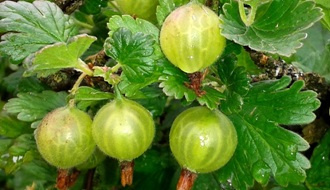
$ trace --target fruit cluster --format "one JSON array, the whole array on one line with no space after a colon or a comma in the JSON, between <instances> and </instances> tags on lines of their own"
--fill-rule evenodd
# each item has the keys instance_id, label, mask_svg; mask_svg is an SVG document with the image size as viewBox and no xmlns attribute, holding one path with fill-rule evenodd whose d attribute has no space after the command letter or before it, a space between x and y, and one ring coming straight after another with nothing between
<instances>
[{"instance_id":1,"label":"fruit cluster","mask_svg":"<svg viewBox=\"0 0 330 190\"><path fill-rule=\"evenodd\" d=\"M103 160L104 156L98 149L109 156L118 159L121 164L122 172L122 186L132 184L133 160L141 155L151 146L155 133L155 125L151 113L141 105L131 100L124 98L116 87L116 98L101 108L96 114L92 120L88 114L81 111L72 105L59 108L51 112L44 118L35 132L35 136L39 152L47 162L60 169L66 169L75 167L84 169L94 167ZM226 164L234 153L237 143L236 131L230 120L218 110L211 110L207 107L200 106L186 109L175 119L170 132L169 139L171 151L183 170L178 185L178 189L190 189L197 173L206 173L214 171ZM160 38L161 49L170 62L186 73L192 73L197 72L213 64L221 54L225 46L225 39L220 33L220 22L218 16L211 10L198 2L191 2L176 9L167 17L161 29ZM151 0L143 1L133 1L115 0L116 5L123 13L142 18L154 22L156 8L158 1Z\"/></svg>"},{"instance_id":2,"label":"fruit cluster","mask_svg":"<svg viewBox=\"0 0 330 190\"><path fill-rule=\"evenodd\" d=\"M120 96L109 103L103 106L95 116L93 122L89 115L74 107L67 106L59 108L47 114L40 124L36 131L35 136L39 152L48 163L60 169L68 169L74 167L84 169L94 167L105 158L96 148L96 145L102 152L111 157L118 159L122 167L122 185L132 185L133 160L141 155L148 149L152 142L155 132L154 122L151 113L139 104ZM170 147L174 156L183 168L183 172L204 173L215 171L227 163L232 156L237 144L237 138L235 129L232 123L224 114L217 110L211 110L205 107L200 106L186 109L175 120L172 126L169 137ZM183 180L188 180L185 175L182 175Z\"/></svg>"}]
</instances>

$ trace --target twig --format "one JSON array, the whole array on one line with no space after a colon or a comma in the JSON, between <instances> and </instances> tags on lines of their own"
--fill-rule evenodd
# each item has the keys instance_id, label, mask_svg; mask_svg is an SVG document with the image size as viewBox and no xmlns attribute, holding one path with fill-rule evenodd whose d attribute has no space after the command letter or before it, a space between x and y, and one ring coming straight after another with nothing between
<instances>
[{"instance_id":1,"label":"twig","mask_svg":"<svg viewBox=\"0 0 330 190\"><path fill-rule=\"evenodd\" d=\"M85 182L85 188L83 189L88 190L93 190L93 180L96 168L93 168L88 170Z\"/></svg>"}]
</instances>

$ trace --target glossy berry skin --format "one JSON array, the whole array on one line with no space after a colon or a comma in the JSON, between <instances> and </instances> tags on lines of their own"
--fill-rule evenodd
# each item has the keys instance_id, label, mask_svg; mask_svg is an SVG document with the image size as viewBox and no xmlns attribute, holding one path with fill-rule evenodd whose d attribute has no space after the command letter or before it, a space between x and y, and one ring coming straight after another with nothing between
<instances>
[{"instance_id":1,"label":"glossy berry skin","mask_svg":"<svg viewBox=\"0 0 330 190\"><path fill-rule=\"evenodd\" d=\"M217 15L207 7L199 3L191 2L174 10L166 19L161 29L160 36L160 44L163 52L170 62L181 69L183 71L187 73L193 73L201 70L209 66L214 63L224 50L225 44L225 38L220 33L220 21Z\"/></svg>"},{"instance_id":2,"label":"glossy berry skin","mask_svg":"<svg viewBox=\"0 0 330 190\"><path fill-rule=\"evenodd\" d=\"M56 109L45 116L35 132L35 137L38 149L43 158L49 163L54 166L61 169L68 169L80 164L87 160L93 153L96 147L95 143L92 137L91 130L92 121L88 114L76 108L62 107Z\"/></svg>"},{"instance_id":3,"label":"glossy berry skin","mask_svg":"<svg viewBox=\"0 0 330 190\"><path fill-rule=\"evenodd\" d=\"M224 114L217 110L211 110L205 107L198 107L190 108L181 113L175 120L170 131L170 147L173 154L176 159L181 166L182 167L196 173L206 173L214 171L225 165L231 158L236 148L237 142L237 136L236 131L232 123Z\"/></svg>"},{"instance_id":4,"label":"glossy berry skin","mask_svg":"<svg viewBox=\"0 0 330 190\"><path fill-rule=\"evenodd\" d=\"M155 132L155 128L153 119L149 111L139 104L131 100L122 97L116 99L102 107L94 117L92 134L97 145L100 149L102 151L106 154L121 161L131 161L144 153L148 149L152 142Z\"/></svg>"},{"instance_id":5,"label":"glossy berry skin","mask_svg":"<svg viewBox=\"0 0 330 190\"><path fill-rule=\"evenodd\" d=\"M127 14L135 17L140 18L147 20L151 22L155 22L156 20L156 9L159 2L157 1L159 0L115 0L116 3L119 9L123 14Z\"/></svg>"}]
</instances>

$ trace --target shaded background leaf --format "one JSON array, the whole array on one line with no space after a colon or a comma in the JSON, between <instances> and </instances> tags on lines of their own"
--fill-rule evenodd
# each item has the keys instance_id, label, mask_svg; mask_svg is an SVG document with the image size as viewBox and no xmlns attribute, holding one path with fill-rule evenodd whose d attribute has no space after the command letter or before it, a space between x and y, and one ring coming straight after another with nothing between
<instances>
[{"instance_id":1,"label":"shaded background leaf","mask_svg":"<svg viewBox=\"0 0 330 190\"><path fill-rule=\"evenodd\" d=\"M314 72L319 74L325 78L330 83L330 66L329 62L330 58L330 32L324 28L318 23L311 28L307 30L308 36L304 42L304 46L298 50L296 54L293 55L296 61L292 64L301 69L305 72Z\"/></svg>"},{"instance_id":2,"label":"shaded background leaf","mask_svg":"<svg viewBox=\"0 0 330 190\"><path fill-rule=\"evenodd\" d=\"M328 129L328 131L322 139L319 145L315 148L312 156L310 160L311 164L312 168L307 171L307 185L310 190L325 190L330 188L330 174L329 176L330 170L330 132Z\"/></svg>"},{"instance_id":3,"label":"shaded background leaf","mask_svg":"<svg viewBox=\"0 0 330 190\"><path fill-rule=\"evenodd\" d=\"M306 39L306 33L302 31L308 28L317 21L321 19L323 15L320 8L316 8L314 1L290 0L292 1L282 0L275 0L259 6L257 12L255 20L253 24L246 27L240 17L237 1L231 1L231 3L226 3L223 7L224 14L220 16L223 21L222 29L222 33L226 38L244 46L248 46L253 50L288 56L294 53L296 49L302 46L301 40Z\"/></svg>"}]
</instances>

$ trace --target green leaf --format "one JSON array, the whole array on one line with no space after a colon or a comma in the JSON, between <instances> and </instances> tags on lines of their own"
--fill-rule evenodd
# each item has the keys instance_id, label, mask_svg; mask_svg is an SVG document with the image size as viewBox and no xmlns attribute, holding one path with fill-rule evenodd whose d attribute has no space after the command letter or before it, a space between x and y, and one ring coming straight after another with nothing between
<instances>
[{"instance_id":1,"label":"green leaf","mask_svg":"<svg viewBox=\"0 0 330 190\"><path fill-rule=\"evenodd\" d=\"M1 114L0 117L0 135L6 137L14 138L17 137L22 134L30 131L29 123L24 122L20 121L15 118L9 116L5 114Z\"/></svg>"},{"instance_id":2,"label":"green leaf","mask_svg":"<svg viewBox=\"0 0 330 190\"><path fill-rule=\"evenodd\" d=\"M128 79L128 80L138 82L144 82L145 78L151 76L155 70L155 66L154 62L153 55L154 50L152 46L155 42L150 35L145 35L139 32L134 34L129 30L125 28L120 28L113 33L112 37L107 39L104 46L106 54L111 57L119 63Z\"/></svg>"},{"instance_id":3,"label":"green leaf","mask_svg":"<svg viewBox=\"0 0 330 190\"><path fill-rule=\"evenodd\" d=\"M22 135L21 135L14 140L12 145L11 146L8 150L9 154L12 156L24 156L27 152L31 150L35 150L37 149L35 141L33 134L24 134Z\"/></svg>"},{"instance_id":4,"label":"green leaf","mask_svg":"<svg viewBox=\"0 0 330 190\"><path fill-rule=\"evenodd\" d=\"M191 1L189 0L159 0L159 4L157 8L156 14L158 22L159 25L161 26L165 20L168 15L176 8L183 5ZM203 3L206 1L204 0L198 0L199 2Z\"/></svg>"},{"instance_id":5,"label":"green leaf","mask_svg":"<svg viewBox=\"0 0 330 190\"><path fill-rule=\"evenodd\" d=\"M241 47L242 49L240 53L240 54L237 55L237 66L243 66L246 70L249 75L256 75L261 73L261 71L256 65L251 58L250 54Z\"/></svg>"},{"instance_id":6,"label":"green leaf","mask_svg":"<svg viewBox=\"0 0 330 190\"><path fill-rule=\"evenodd\" d=\"M40 120L49 112L59 107L66 105L66 99L67 93L63 92L58 92L58 93L51 91L44 91L41 93L37 93L33 92L27 93L19 93L16 98L11 99L5 104L4 108L8 113L17 114L17 118L22 121L32 122L35 121Z\"/></svg>"},{"instance_id":7,"label":"green leaf","mask_svg":"<svg viewBox=\"0 0 330 190\"><path fill-rule=\"evenodd\" d=\"M83 34L74 37L69 40L68 44L61 42L51 45L45 47L35 54L35 57L33 61L32 65L27 72L29 73L40 72L50 70L59 70L65 68L74 68L79 69L85 72L89 75L92 75L92 71L88 67L80 58L82 55L96 39L96 37L85 35L87 34Z\"/></svg>"},{"instance_id":8,"label":"green leaf","mask_svg":"<svg viewBox=\"0 0 330 190\"><path fill-rule=\"evenodd\" d=\"M199 105L206 105L208 108L213 109L217 108L220 103L220 100L226 98L224 94L217 90L209 86L205 86L201 89L206 93L200 97L197 97L197 101L201 104Z\"/></svg>"},{"instance_id":9,"label":"green leaf","mask_svg":"<svg viewBox=\"0 0 330 190\"><path fill-rule=\"evenodd\" d=\"M114 85L119 83L120 81L120 76L119 76L115 73L114 73L113 69L109 69L111 68L105 66L105 67L94 66L93 69L93 76L96 77L101 77L109 84Z\"/></svg>"},{"instance_id":10,"label":"green leaf","mask_svg":"<svg viewBox=\"0 0 330 190\"><path fill-rule=\"evenodd\" d=\"M319 5L324 6L322 7L329 8L330 10L330 5L328 1L326 0L315 0L315 2Z\"/></svg>"},{"instance_id":11,"label":"green leaf","mask_svg":"<svg viewBox=\"0 0 330 190\"><path fill-rule=\"evenodd\" d=\"M296 62L293 63L295 66L301 69L305 72L315 72L326 78L325 79L330 83L330 66L329 62L330 58L330 32L325 29L318 23L308 30L308 37L305 41L304 46L298 50L294 57L296 57Z\"/></svg>"},{"instance_id":12,"label":"green leaf","mask_svg":"<svg viewBox=\"0 0 330 190\"><path fill-rule=\"evenodd\" d=\"M159 34L159 30L156 26L149 22L145 20L137 18L137 19L132 18L131 16L127 15L120 16L116 15L117 16L114 16L109 19L109 23L107 25L110 30L109 35L110 36L112 36L114 32L118 30L120 28L126 28L130 30L133 34L140 32L146 35L151 35L154 41L155 40L158 44Z\"/></svg>"},{"instance_id":13,"label":"green leaf","mask_svg":"<svg viewBox=\"0 0 330 190\"><path fill-rule=\"evenodd\" d=\"M162 66L156 66L157 65L161 64L164 56L161 50L159 43L159 30L156 26L149 22L138 18L134 20L131 16L125 15L121 16L115 16L111 17L108 24L108 28L110 29L109 36L113 36L114 31L116 31L121 28L125 28L129 29L134 36L138 33L142 33L150 38L155 42L152 46L153 50L153 54L148 57L153 60L152 66L153 65L157 67L153 67L158 71L153 70L152 75L144 76L144 80L134 80L124 72L121 76L122 82L119 84L120 90L128 96L133 96L140 89L154 82L156 82L161 73Z\"/></svg>"},{"instance_id":14,"label":"green leaf","mask_svg":"<svg viewBox=\"0 0 330 190\"><path fill-rule=\"evenodd\" d=\"M208 174L202 174L198 175L198 177L195 183L194 182L193 190L208 190L215 189L213 190L220 189L224 189L218 182L216 179L216 175L215 177L214 173L210 173Z\"/></svg>"},{"instance_id":15,"label":"green leaf","mask_svg":"<svg viewBox=\"0 0 330 190\"><path fill-rule=\"evenodd\" d=\"M153 117L157 117L162 115L164 111L167 101L167 96L163 93L161 89L160 89L155 85L150 85L150 86L143 88L140 93L139 96L132 97L135 101L139 102L142 106L146 108L152 113Z\"/></svg>"},{"instance_id":16,"label":"green leaf","mask_svg":"<svg viewBox=\"0 0 330 190\"><path fill-rule=\"evenodd\" d=\"M13 142L13 141L14 140L10 139L1 138L0 141L0 155L3 155L6 151L7 153L8 148L10 147ZM1 165L0 163L0 167L1 169ZM1 162L1 158L0 160Z\"/></svg>"},{"instance_id":17,"label":"green leaf","mask_svg":"<svg viewBox=\"0 0 330 190\"><path fill-rule=\"evenodd\" d=\"M114 96L112 93L104 92L100 91L90 87L82 86L83 87L79 87L75 94L75 95L74 99L77 101L94 101L107 100L115 97Z\"/></svg>"},{"instance_id":18,"label":"green leaf","mask_svg":"<svg viewBox=\"0 0 330 190\"><path fill-rule=\"evenodd\" d=\"M83 5L80 8L81 11L87 14L93 14L93 15L97 14L101 12L101 8L105 7L107 6L107 2L109 1L106 0L85 0Z\"/></svg>"},{"instance_id":19,"label":"green leaf","mask_svg":"<svg viewBox=\"0 0 330 190\"><path fill-rule=\"evenodd\" d=\"M149 150L141 156L135 160L135 164L134 171L137 173L136 178L134 178L133 186L135 190L156 189L171 189L169 186L172 178L173 172L173 168L169 167L172 163L171 164L172 158L170 154L169 155L169 150L163 148L163 150L153 149Z\"/></svg>"},{"instance_id":20,"label":"green leaf","mask_svg":"<svg viewBox=\"0 0 330 190\"><path fill-rule=\"evenodd\" d=\"M119 86L120 91L126 95L128 97L133 97L138 96L143 93L140 90L149 85L158 81L158 77L159 77L157 73L153 73L155 74L149 77L146 77L143 83L139 82L131 81L128 80L125 74L122 74L121 77L121 81L118 86Z\"/></svg>"},{"instance_id":21,"label":"green leaf","mask_svg":"<svg viewBox=\"0 0 330 190\"><path fill-rule=\"evenodd\" d=\"M267 114L266 118L271 121L281 124L288 125L302 124L306 124L311 122L315 119L315 115L312 111L316 110L320 105L320 101L316 98L318 94L313 91L306 91L300 92L304 86L304 81L298 81L292 84L289 89L284 89L291 83L291 79L288 77L284 77L280 80L271 82L260 83L256 83L253 87L249 92L248 96L244 98L245 108L248 108L247 112L258 112L262 113Z\"/></svg>"},{"instance_id":22,"label":"green leaf","mask_svg":"<svg viewBox=\"0 0 330 190\"><path fill-rule=\"evenodd\" d=\"M172 96L176 99L182 99L184 96L188 102L190 102L196 99L196 95L194 91L185 86L185 83L189 83L189 80L186 74L182 71L167 61L168 62L164 62L164 69L163 74L159 79L161 82L159 86L159 87L163 88L163 92L168 96Z\"/></svg>"},{"instance_id":23,"label":"green leaf","mask_svg":"<svg viewBox=\"0 0 330 190\"><path fill-rule=\"evenodd\" d=\"M219 77L220 79L225 86L226 90L225 92L226 96L226 100L221 102L221 110L227 113L231 113L240 111L242 109L243 101L243 97L248 93L250 86L248 77L245 68L240 66L238 68L235 64L236 60L231 56L229 55L222 58L218 69Z\"/></svg>"},{"instance_id":24,"label":"green leaf","mask_svg":"<svg viewBox=\"0 0 330 190\"><path fill-rule=\"evenodd\" d=\"M5 1L0 4L0 33L7 33L1 36L0 53L7 55L10 55L13 60L18 61L22 60L31 54L37 51L44 46L58 42L65 42L77 33L77 29L72 19L67 15L63 14L62 10L53 3L46 1L34 1L33 3L29 3L22 1L19 2Z\"/></svg>"},{"instance_id":25,"label":"green leaf","mask_svg":"<svg viewBox=\"0 0 330 190\"><path fill-rule=\"evenodd\" d=\"M316 93L311 91L306 91L300 92L303 86L303 82L299 81L292 84L289 88L285 88L292 82L288 76L276 81L265 81L255 84L244 98L241 111L233 114L229 116L236 128L238 137L238 145L235 153L230 162L218 172L220 181L224 181L229 178L236 189L246 189L253 185L253 179L265 186L272 174L278 184L285 187L289 184L298 184L305 181L306 176L305 170L310 167L309 161L298 151L304 151L309 148L309 144L301 137L297 134L280 127L278 124L304 124L313 121L315 116L312 112L318 108L320 103L316 98Z\"/></svg>"},{"instance_id":26,"label":"green leaf","mask_svg":"<svg viewBox=\"0 0 330 190\"><path fill-rule=\"evenodd\" d=\"M43 84L35 77L23 77L23 74L24 70L21 66L18 70L5 77L3 81L3 84L7 91L11 93L16 94L19 92L40 92L47 89L47 87Z\"/></svg>"},{"instance_id":27,"label":"green leaf","mask_svg":"<svg viewBox=\"0 0 330 190\"><path fill-rule=\"evenodd\" d=\"M252 49L257 51L261 51L288 56L295 53L296 49L302 46L301 40L305 39L307 35L303 31L308 28L314 23L322 18L323 15L320 8L315 7L315 3L311 1L293 0L289 1L285 0L275 0L258 7L254 22L250 26L246 26L241 19L237 1L231 1L231 3L226 3L223 7L224 15L221 15L221 19L223 20L222 33L227 39L232 40L241 45L248 46Z\"/></svg>"},{"instance_id":28,"label":"green leaf","mask_svg":"<svg viewBox=\"0 0 330 190\"><path fill-rule=\"evenodd\" d=\"M24 163L20 168L15 174L13 180L15 188L16 189L27 189L27 186L32 186L30 185L35 184L35 189L42 190L52 189L54 186L56 178L57 172L56 168L51 166L45 162L40 160L33 160L32 162Z\"/></svg>"},{"instance_id":29,"label":"green leaf","mask_svg":"<svg viewBox=\"0 0 330 190\"><path fill-rule=\"evenodd\" d=\"M322 20L321 21L324 27L329 31L330 31L330 8L324 8L323 11L324 15L325 14Z\"/></svg>"},{"instance_id":30,"label":"green leaf","mask_svg":"<svg viewBox=\"0 0 330 190\"><path fill-rule=\"evenodd\" d=\"M110 29L109 36L111 37L115 31L116 31L120 28L125 28L129 29L132 33L133 34L139 33L140 32L151 37L154 42L153 46L154 50L153 55L153 59L156 60L163 58L164 56L161 50L159 43L159 35L160 31L159 30L156 26L149 22L145 20L139 18L135 19L128 15L124 15L122 16L115 16L111 17L108 24L108 28Z\"/></svg>"},{"instance_id":31,"label":"green leaf","mask_svg":"<svg viewBox=\"0 0 330 190\"><path fill-rule=\"evenodd\" d=\"M307 180L306 184L310 190L326 190L330 188L330 177L329 173L330 169L330 131L328 131L322 139L319 145L315 148L312 156L310 160L311 162L312 167L307 172Z\"/></svg>"},{"instance_id":32,"label":"green leaf","mask_svg":"<svg viewBox=\"0 0 330 190\"><path fill-rule=\"evenodd\" d=\"M114 98L114 95L111 93L107 92L103 92L90 87L84 86L80 86L82 87L79 87L74 96L74 99L77 103L77 108L82 110L85 111L90 107L94 106L95 105L101 104L108 101L110 99Z\"/></svg>"},{"instance_id":33,"label":"green leaf","mask_svg":"<svg viewBox=\"0 0 330 190\"><path fill-rule=\"evenodd\" d=\"M234 63L226 58L224 58L221 62L219 66L218 73L219 71L219 76L224 85L226 85L226 89L231 92L235 92L243 96L247 94L249 90L250 86L249 81L247 74L247 73L244 67L236 67Z\"/></svg>"},{"instance_id":34,"label":"green leaf","mask_svg":"<svg viewBox=\"0 0 330 190\"><path fill-rule=\"evenodd\" d=\"M245 4L249 5L252 6L250 5L259 6L260 5L268 2L272 0L239 0L241 1Z\"/></svg>"},{"instance_id":35,"label":"green leaf","mask_svg":"<svg viewBox=\"0 0 330 190\"><path fill-rule=\"evenodd\" d=\"M163 23L168 15L174 10L176 6L174 2L173 1L175 0L159 0L159 6L158 4L156 14L158 22L158 23L161 27Z\"/></svg>"}]
</instances>

